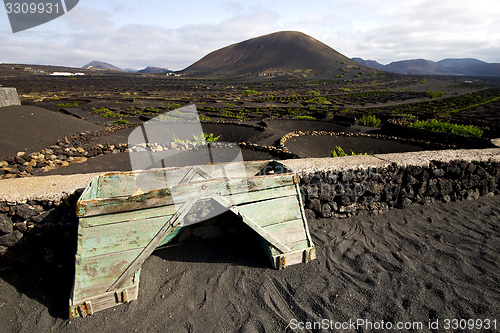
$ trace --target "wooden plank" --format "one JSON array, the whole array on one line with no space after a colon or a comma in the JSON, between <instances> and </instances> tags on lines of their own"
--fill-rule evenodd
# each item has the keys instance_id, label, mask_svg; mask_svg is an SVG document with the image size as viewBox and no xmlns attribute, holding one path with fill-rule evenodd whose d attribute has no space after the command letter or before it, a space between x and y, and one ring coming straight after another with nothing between
<instances>
[{"instance_id":1,"label":"wooden plank","mask_svg":"<svg viewBox=\"0 0 500 333\"><path fill-rule=\"evenodd\" d=\"M95 296L89 297L86 299L81 301L75 302L72 301L70 305L70 311L69 316L70 318L85 317L87 314L92 315L93 313L107 309L124 303L117 296L115 291L110 292L106 292ZM138 283L136 283L123 289L119 292L126 292L128 298L127 302L137 300L138 296L138 290L139 288ZM91 309L91 313L87 313L79 309L79 306L88 301L88 305Z\"/></svg>"},{"instance_id":2,"label":"wooden plank","mask_svg":"<svg viewBox=\"0 0 500 333\"><path fill-rule=\"evenodd\" d=\"M240 193L290 185L294 182L293 177L279 175L274 176L257 177L246 179L218 179L189 183L180 185L171 189L165 189L154 191L124 199L114 198L90 200L82 201L78 203L78 210L81 216L91 216L108 214L169 205L173 203L172 195L175 195L176 204L191 200L194 198L208 198L221 193L228 193L228 186L232 193Z\"/></svg>"},{"instance_id":3,"label":"wooden plank","mask_svg":"<svg viewBox=\"0 0 500 333\"><path fill-rule=\"evenodd\" d=\"M113 284L108 290L109 291L121 288L132 275L141 267L144 262L173 229L178 225L183 218L189 211L192 207L196 201L192 200L183 204L181 208L177 212L160 230L157 234L142 251L138 256L127 268L123 273Z\"/></svg>"},{"instance_id":4,"label":"wooden plank","mask_svg":"<svg viewBox=\"0 0 500 333\"><path fill-rule=\"evenodd\" d=\"M179 225L175 227L174 227L169 235L166 236L163 240L158 246L159 247L166 245L168 243L174 239L184 228L184 227Z\"/></svg>"},{"instance_id":5,"label":"wooden plank","mask_svg":"<svg viewBox=\"0 0 500 333\"><path fill-rule=\"evenodd\" d=\"M299 219L302 217L300 212L299 203L296 195L294 196L289 196L258 202L238 206L238 210L250 218L262 227L265 227L272 224Z\"/></svg>"},{"instance_id":6,"label":"wooden plank","mask_svg":"<svg viewBox=\"0 0 500 333\"><path fill-rule=\"evenodd\" d=\"M285 254L281 254L273 255L272 259L273 267L277 269L281 269L293 265L308 262L317 258L314 246L306 248L290 252Z\"/></svg>"},{"instance_id":7,"label":"wooden plank","mask_svg":"<svg viewBox=\"0 0 500 333\"><path fill-rule=\"evenodd\" d=\"M106 291L140 253L141 249L119 252L92 258L82 258L76 255L74 294L74 299L78 300L101 293ZM128 279L127 284L133 278Z\"/></svg>"},{"instance_id":8,"label":"wooden plank","mask_svg":"<svg viewBox=\"0 0 500 333\"><path fill-rule=\"evenodd\" d=\"M87 217L81 217L79 220L80 225L84 227L93 227L102 225L118 223L138 220L142 220L150 218L154 218L164 216L169 216L174 215L178 208L176 205L170 205L168 206L163 206L151 208L142 209L134 211L104 215L93 216Z\"/></svg>"},{"instance_id":9,"label":"wooden plank","mask_svg":"<svg viewBox=\"0 0 500 333\"><path fill-rule=\"evenodd\" d=\"M127 222L123 222L118 224L110 224L80 229L78 241L79 246L78 253L82 258L91 257L140 248L144 248L149 242L170 219L173 215L140 220L135 220Z\"/></svg>"},{"instance_id":10,"label":"wooden plank","mask_svg":"<svg viewBox=\"0 0 500 333\"><path fill-rule=\"evenodd\" d=\"M275 224L264 227L267 232L272 235L277 239L288 246L288 244L293 243L307 239L304 228L302 219L294 220Z\"/></svg>"},{"instance_id":11,"label":"wooden plank","mask_svg":"<svg viewBox=\"0 0 500 333\"><path fill-rule=\"evenodd\" d=\"M230 210L238 216L242 218L243 222L247 224L251 228L255 231L267 241L279 250L283 252L287 252L291 250L279 240L274 237L274 236L270 234L259 225L255 222L249 217L242 213L235 207L231 207ZM230 206L227 200L221 197L214 197L214 200L218 201L221 205L226 206Z\"/></svg>"},{"instance_id":12,"label":"wooden plank","mask_svg":"<svg viewBox=\"0 0 500 333\"><path fill-rule=\"evenodd\" d=\"M303 222L304 227L307 238L310 244L312 245L312 240L308 226L306 215L305 213L303 204L304 202L302 198L298 180L295 183L295 187L299 202L300 202L300 205L299 205Z\"/></svg>"},{"instance_id":13,"label":"wooden plank","mask_svg":"<svg viewBox=\"0 0 500 333\"><path fill-rule=\"evenodd\" d=\"M295 195L295 187L292 185L286 185L288 186L277 187L255 191L246 192L229 195L223 195L226 199L233 204L237 205L241 205L254 202L267 200L276 198L278 197L291 196Z\"/></svg>"},{"instance_id":14,"label":"wooden plank","mask_svg":"<svg viewBox=\"0 0 500 333\"><path fill-rule=\"evenodd\" d=\"M311 244L309 240L305 239L296 242L287 244L288 247L293 251L295 251L310 248L311 246Z\"/></svg>"}]
</instances>

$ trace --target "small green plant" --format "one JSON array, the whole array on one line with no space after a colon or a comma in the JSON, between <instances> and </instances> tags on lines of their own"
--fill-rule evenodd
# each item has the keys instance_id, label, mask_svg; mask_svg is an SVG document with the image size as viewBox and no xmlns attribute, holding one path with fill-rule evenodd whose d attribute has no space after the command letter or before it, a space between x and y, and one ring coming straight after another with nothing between
<instances>
[{"instance_id":1,"label":"small green plant","mask_svg":"<svg viewBox=\"0 0 500 333\"><path fill-rule=\"evenodd\" d=\"M308 100L307 103L324 104L333 104L324 97L315 97L315 98Z\"/></svg>"},{"instance_id":2,"label":"small green plant","mask_svg":"<svg viewBox=\"0 0 500 333\"><path fill-rule=\"evenodd\" d=\"M301 115L303 116L297 116L293 117L293 119L298 120L318 120L315 117L306 115Z\"/></svg>"},{"instance_id":3,"label":"small green plant","mask_svg":"<svg viewBox=\"0 0 500 333\"><path fill-rule=\"evenodd\" d=\"M218 141L220 137L220 135L215 137L213 133L204 133L205 139L206 142L209 143Z\"/></svg>"},{"instance_id":4,"label":"small green plant","mask_svg":"<svg viewBox=\"0 0 500 333\"><path fill-rule=\"evenodd\" d=\"M220 114L224 117L229 118L233 118L235 117L234 113L228 110L223 110L222 114Z\"/></svg>"},{"instance_id":5,"label":"small green plant","mask_svg":"<svg viewBox=\"0 0 500 333\"><path fill-rule=\"evenodd\" d=\"M414 128L430 130L430 131L444 133L449 133L458 135L462 135L468 137L481 137L483 134L483 130L477 126L469 125L461 125L455 124L448 122L441 121L433 119L429 121L423 121L417 120L416 122L409 124L409 127Z\"/></svg>"},{"instance_id":6,"label":"small green plant","mask_svg":"<svg viewBox=\"0 0 500 333\"><path fill-rule=\"evenodd\" d=\"M444 96L444 92L442 91L436 91L434 92L429 89L428 88L426 92L428 97L432 99L442 97Z\"/></svg>"},{"instance_id":7,"label":"small green plant","mask_svg":"<svg viewBox=\"0 0 500 333\"><path fill-rule=\"evenodd\" d=\"M123 119L117 119L119 120L115 120L114 123L115 124L129 124L130 122L130 121Z\"/></svg>"},{"instance_id":8,"label":"small green plant","mask_svg":"<svg viewBox=\"0 0 500 333\"><path fill-rule=\"evenodd\" d=\"M202 133L199 135L193 135L193 140L188 139L184 140L179 139L174 133L173 142L180 145L191 144L201 144L207 142L207 143L219 141L220 135L215 137L213 133Z\"/></svg>"},{"instance_id":9,"label":"small green plant","mask_svg":"<svg viewBox=\"0 0 500 333\"><path fill-rule=\"evenodd\" d=\"M72 102L57 104L57 107L75 107L79 106L80 101L74 101L76 102Z\"/></svg>"},{"instance_id":10,"label":"small green plant","mask_svg":"<svg viewBox=\"0 0 500 333\"><path fill-rule=\"evenodd\" d=\"M348 155L340 146L336 146L334 150L334 151L331 152L331 156L334 157L341 157L348 156ZM351 156L358 155L368 155L368 153L354 153L351 149Z\"/></svg>"},{"instance_id":11,"label":"small green plant","mask_svg":"<svg viewBox=\"0 0 500 333\"><path fill-rule=\"evenodd\" d=\"M199 120L202 121L211 121L211 120L208 116L201 114L199 114Z\"/></svg>"},{"instance_id":12,"label":"small green plant","mask_svg":"<svg viewBox=\"0 0 500 333\"><path fill-rule=\"evenodd\" d=\"M108 108L104 108L104 107L102 108L93 108L93 113L98 113L100 117L107 118L111 118L115 117L117 118L122 116L120 112L116 112L112 111Z\"/></svg>"},{"instance_id":13,"label":"small green plant","mask_svg":"<svg viewBox=\"0 0 500 333\"><path fill-rule=\"evenodd\" d=\"M318 91L310 90L312 91L308 91L307 94L308 95L313 96L317 97L315 96L319 96L321 95Z\"/></svg>"},{"instance_id":14,"label":"small green plant","mask_svg":"<svg viewBox=\"0 0 500 333\"><path fill-rule=\"evenodd\" d=\"M243 89L242 94L247 96L250 95L256 95L260 93L254 90L250 90L246 89L248 90L244 90Z\"/></svg>"},{"instance_id":15,"label":"small green plant","mask_svg":"<svg viewBox=\"0 0 500 333\"><path fill-rule=\"evenodd\" d=\"M101 113L110 112L110 109L108 108L103 107L101 108L92 108L92 112L95 113Z\"/></svg>"},{"instance_id":16,"label":"small green plant","mask_svg":"<svg viewBox=\"0 0 500 333\"><path fill-rule=\"evenodd\" d=\"M359 120L359 124L363 126L376 127L380 124L381 120L375 116L374 115L370 115L364 114Z\"/></svg>"}]
</instances>

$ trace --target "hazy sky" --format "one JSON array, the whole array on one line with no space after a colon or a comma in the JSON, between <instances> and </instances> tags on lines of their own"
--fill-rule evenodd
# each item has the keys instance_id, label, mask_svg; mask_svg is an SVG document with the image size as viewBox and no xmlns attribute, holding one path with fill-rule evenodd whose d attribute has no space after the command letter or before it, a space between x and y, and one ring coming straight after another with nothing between
<instances>
[{"instance_id":1,"label":"hazy sky","mask_svg":"<svg viewBox=\"0 0 500 333\"><path fill-rule=\"evenodd\" d=\"M282 30L294 30L303 32L323 42L348 57L360 57L385 63L405 59L423 58L436 61L445 58L460 58L471 57L490 62L500 63L500 0L332 0L216 1L177 1L143 0L129 1L107 0L80 0L78 6L62 17L32 29L13 34L4 8L0 7L0 62L62 65L80 67L93 60L101 60L123 68L143 68L149 65L169 68L173 70L183 69L213 50L250 38Z\"/></svg>"}]
</instances>

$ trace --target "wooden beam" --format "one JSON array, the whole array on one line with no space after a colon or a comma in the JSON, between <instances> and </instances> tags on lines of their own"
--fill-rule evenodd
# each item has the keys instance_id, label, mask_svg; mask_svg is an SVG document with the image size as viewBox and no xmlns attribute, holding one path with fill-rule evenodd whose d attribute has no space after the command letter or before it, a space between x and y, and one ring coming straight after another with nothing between
<instances>
[{"instance_id":1,"label":"wooden beam","mask_svg":"<svg viewBox=\"0 0 500 333\"><path fill-rule=\"evenodd\" d=\"M166 224L162 227L158 233L149 243L143 250L139 255L128 267L123 273L112 285L107 291L112 291L123 287L127 280L139 269L140 269L145 260L151 255L158 246L172 230L172 229L176 227L183 218L190 210L197 200L190 200L192 201L185 202Z\"/></svg>"},{"instance_id":2,"label":"wooden beam","mask_svg":"<svg viewBox=\"0 0 500 333\"><path fill-rule=\"evenodd\" d=\"M268 232L246 215L241 213L237 208L233 206L224 198L220 196L214 196L214 200L215 200L225 207L230 207L229 209L238 216L242 218L243 221L261 236L268 242L279 250L283 253L291 252L291 249L285 245Z\"/></svg>"}]
</instances>

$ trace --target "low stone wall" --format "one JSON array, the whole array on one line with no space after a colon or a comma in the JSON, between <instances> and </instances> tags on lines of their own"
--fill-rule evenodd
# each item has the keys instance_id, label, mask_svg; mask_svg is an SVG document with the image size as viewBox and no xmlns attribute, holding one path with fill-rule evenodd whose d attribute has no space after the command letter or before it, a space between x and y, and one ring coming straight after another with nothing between
<instances>
[{"instance_id":1,"label":"low stone wall","mask_svg":"<svg viewBox=\"0 0 500 333\"><path fill-rule=\"evenodd\" d=\"M340 158L298 159L281 161L289 168L299 173L302 196L306 210L320 217L345 217L362 213L380 213L393 208L404 208L412 204L452 201L477 198L482 195L500 195L500 148L476 150L448 150L362 156L349 156ZM0 184L0 262L24 262L37 259L49 262L59 255L59 251L73 252L76 245L77 219L75 215L75 204L81 192L96 174L81 175L36 177L2 180ZM204 238L221 234L221 227L208 222L189 231L189 236Z\"/></svg>"},{"instance_id":2,"label":"low stone wall","mask_svg":"<svg viewBox=\"0 0 500 333\"><path fill-rule=\"evenodd\" d=\"M16 88L0 87L0 107L5 107L15 105L21 105L19 97Z\"/></svg>"}]
</instances>

